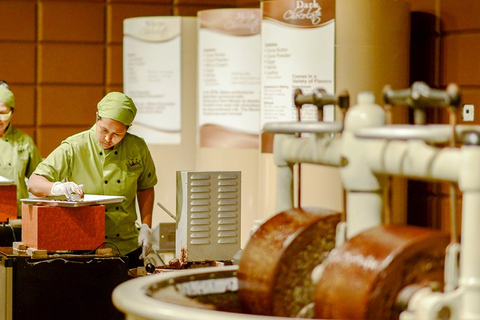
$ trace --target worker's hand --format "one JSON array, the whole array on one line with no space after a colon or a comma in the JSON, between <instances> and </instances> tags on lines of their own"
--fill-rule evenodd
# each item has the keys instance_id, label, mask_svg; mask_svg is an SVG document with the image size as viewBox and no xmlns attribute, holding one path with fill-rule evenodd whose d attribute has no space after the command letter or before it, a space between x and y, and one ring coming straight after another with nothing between
<instances>
[{"instance_id":1,"label":"worker's hand","mask_svg":"<svg viewBox=\"0 0 480 320\"><path fill-rule=\"evenodd\" d=\"M141 259L145 259L147 257L151 250L152 246L152 232L148 225L143 223L140 229L138 240L138 245L143 247L142 248L142 253L139 258Z\"/></svg>"},{"instance_id":2,"label":"worker's hand","mask_svg":"<svg viewBox=\"0 0 480 320\"><path fill-rule=\"evenodd\" d=\"M55 196L64 195L69 199L71 198L72 194L76 194L80 196L80 198L83 198L84 194L83 189L83 185L78 185L73 182L55 182L52 187L51 190L51 194Z\"/></svg>"}]
</instances>

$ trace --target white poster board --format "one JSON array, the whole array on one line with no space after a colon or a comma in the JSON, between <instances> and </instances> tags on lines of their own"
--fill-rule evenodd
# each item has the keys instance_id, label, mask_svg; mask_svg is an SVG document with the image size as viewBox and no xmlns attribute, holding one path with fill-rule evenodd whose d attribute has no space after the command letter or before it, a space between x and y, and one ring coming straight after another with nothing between
<instances>
[{"instance_id":1,"label":"white poster board","mask_svg":"<svg viewBox=\"0 0 480 320\"><path fill-rule=\"evenodd\" d=\"M144 138L148 144L181 144L181 17L140 17L124 19L123 57L124 79L124 93L133 99L137 108L137 114L133 125L129 131Z\"/></svg>"},{"instance_id":2,"label":"white poster board","mask_svg":"<svg viewBox=\"0 0 480 320\"><path fill-rule=\"evenodd\" d=\"M199 11L197 15L198 27L198 99L199 111L198 115L200 143L200 147L251 148L257 148L260 125L260 33L261 9L215 9Z\"/></svg>"},{"instance_id":3,"label":"white poster board","mask_svg":"<svg viewBox=\"0 0 480 320\"><path fill-rule=\"evenodd\" d=\"M261 125L262 129L266 123L280 121L298 121L297 111L293 103L293 91L299 87L305 95L318 88L323 89L330 94L334 94L335 54L335 24L334 17L335 1L309 0L276 0L262 2L263 15L262 22L262 65L261 82L262 86L261 107ZM301 121L317 120L317 108L313 106L303 106L301 112ZM323 121L334 121L334 106L324 107Z\"/></svg>"}]
</instances>

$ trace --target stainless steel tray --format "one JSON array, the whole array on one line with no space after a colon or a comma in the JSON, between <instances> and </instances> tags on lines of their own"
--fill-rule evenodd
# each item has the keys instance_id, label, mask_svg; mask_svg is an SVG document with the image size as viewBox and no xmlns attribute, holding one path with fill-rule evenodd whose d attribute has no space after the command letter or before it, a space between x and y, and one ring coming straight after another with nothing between
<instances>
[{"instance_id":1,"label":"stainless steel tray","mask_svg":"<svg viewBox=\"0 0 480 320\"><path fill-rule=\"evenodd\" d=\"M64 197L43 197L25 198L21 199L21 202L26 204L37 205L60 206L63 207L78 207L104 204L119 203L125 200L124 196L97 195L96 195L85 194L84 199L78 200L68 200Z\"/></svg>"}]
</instances>

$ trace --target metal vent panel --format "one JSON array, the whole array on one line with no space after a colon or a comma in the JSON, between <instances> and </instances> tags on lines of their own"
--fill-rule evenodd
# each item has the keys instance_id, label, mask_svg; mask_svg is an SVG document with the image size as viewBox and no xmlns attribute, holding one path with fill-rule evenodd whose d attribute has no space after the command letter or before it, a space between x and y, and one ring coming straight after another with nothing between
<instances>
[{"instance_id":1,"label":"metal vent panel","mask_svg":"<svg viewBox=\"0 0 480 320\"><path fill-rule=\"evenodd\" d=\"M177 255L181 252L182 246L187 249L187 257L189 261L218 260L231 260L240 249L241 197L241 173L237 171L213 171L199 172L179 171L177 175L177 243L176 247Z\"/></svg>"}]
</instances>

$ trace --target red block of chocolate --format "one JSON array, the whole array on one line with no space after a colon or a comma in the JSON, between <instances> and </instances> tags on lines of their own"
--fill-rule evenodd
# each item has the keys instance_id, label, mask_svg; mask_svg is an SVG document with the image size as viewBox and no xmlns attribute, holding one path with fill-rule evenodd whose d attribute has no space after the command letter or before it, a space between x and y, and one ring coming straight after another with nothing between
<instances>
[{"instance_id":1,"label":"red block of chocolate","mask_svg":"<svg viewBox=\"0 0 480 320\"><path fill-rule=\"evenodd\" d=\"M22 204L22 241L26 246L40 250L55 251L67 251L93 250L105 242L105 205L100 205L77 207L43 206Z\"/></svg>"},{"instance_id":2,"label":"red block of chocolate","mask_svg":"<svg viewBox=\"0 0 480 320\"><path fill-rule=\"evenodd\" d=\"M12 184L13 185L0 185L0 222L5 222L9 219L17 219L17 202L16 185Z\"/></svg>"}]
</instances>

